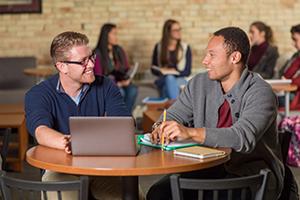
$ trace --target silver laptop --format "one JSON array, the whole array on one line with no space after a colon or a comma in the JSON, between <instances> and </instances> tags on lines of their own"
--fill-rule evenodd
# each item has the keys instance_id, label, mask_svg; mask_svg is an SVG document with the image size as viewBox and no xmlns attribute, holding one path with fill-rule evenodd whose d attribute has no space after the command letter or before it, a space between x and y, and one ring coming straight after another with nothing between
<instances>
[{"instance_id":1,"label":"silver laptop","mask_svg":"<svg viewBox=\"0 0 300 200\"><path fill-rule=\"evenodd\" d=\"M134 119L131 117L83 117L75 116L69 118L70 131L71 135L71 142L72 154L75 156L134 156L137 154L136 142L134 132L135 128Z\"/></svg>"}]
</instances>

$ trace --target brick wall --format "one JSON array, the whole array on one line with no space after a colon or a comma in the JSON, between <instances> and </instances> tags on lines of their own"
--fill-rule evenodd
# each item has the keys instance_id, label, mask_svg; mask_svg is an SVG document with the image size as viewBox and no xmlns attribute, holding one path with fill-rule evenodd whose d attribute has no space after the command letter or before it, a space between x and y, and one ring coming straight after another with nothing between
<instances>
[{"instance_id":1,"label":"brick wall","mask_svg":"<svg viewBox=\"0 0 300 200\"><path fill-rule=\"evenodd\" d=\"M0 36L1 40L0 49L0 56L25 56L33 55L37 57L39 63L46 63L50 62L49 51L50 44L54 36L61 32L68 30L73 30L85 33L90 39L92 47L96 44L101 25L106 22L112 22L117 24L119 28L119 42L127 52L131 61L138 60L142 65L142 69L149 68L153 46L160 39L162 26L165 20L169 18L173 18L181 22L183 40L191 45L193 53L193 67L197 68L201 67L201 58L209 36L213 32L222 27L230 25L238 26L247 31L250 23L255 20L261 20L271 25L274 31L278 47L281 54L285 54L294 51L291 42L289 30L291 26L300 22L300 0L254 0L250 1L246 0L63 0L44 0L42 7L42 14L4 14L0 15Z\"/></svg>"}]
</instances>

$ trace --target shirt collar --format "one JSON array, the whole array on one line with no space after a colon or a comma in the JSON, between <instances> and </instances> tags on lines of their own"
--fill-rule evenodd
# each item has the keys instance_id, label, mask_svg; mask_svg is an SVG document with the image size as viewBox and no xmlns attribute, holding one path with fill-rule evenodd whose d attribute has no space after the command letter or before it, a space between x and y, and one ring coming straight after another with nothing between
<instances>
[{"instance_id":1,"label":"shirt collar","mask_svg":"<svg viewBox=\"0 0 300 200\"><path fill-rule=\"evenodd\" d=\"M90 87L90 85L86 83L84 85L83 83L80 94L80 99L82 99L85 95ZM66 94L61 84L60 80L59 78L57 82L56 91L59 93L64 93Z\"/></svg>"},{"instance_id":2,"label":"shirt collar","mask_svg":"<svg viewBox=\"0 0 300 200\"><path fill-rule=\"evenodd\" d=\"M249 84L247 80L249 75L249 72L246 66L243 70L243 71L240 78L233 86L229 91L224 94L223 94L222 90L222 86L221 86L220 82L218 82L219 92L221 94L224 96L237 98L238 97L242 94L244 93L240 92L244 90L248 87L248 83Z\"/></svg>"}]
</instances>

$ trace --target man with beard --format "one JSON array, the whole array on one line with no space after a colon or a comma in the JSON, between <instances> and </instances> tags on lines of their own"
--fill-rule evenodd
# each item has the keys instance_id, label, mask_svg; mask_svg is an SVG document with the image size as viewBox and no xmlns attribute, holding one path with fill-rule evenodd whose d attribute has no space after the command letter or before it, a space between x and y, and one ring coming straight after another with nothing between
<instances>
[{"instance_id":1,"label":"man with beard","mask_svg":"<svg viewBox=\"0 0 300 200\"><path fill-rule=\"evenodd\" d=\"M277 131L276 121L277 111L277 103L276 98L269 84L264 81L258 74L248 71L246 64L248 58L250 47L249 41L245 32L239 28L235 27L227 27L215 32L209 41L206 50L205 56L202 62L207 70L207 73L202 73L197 75L190 81L174 104L167 111L167 121L161 122L162 118L153 125L152 139L154 143L161 141L161 137L165 137L167 142L169 141L191 139L203 145L214 147L226 147L232 149L231 159L224 165L206 170L196 172L184 173L182 177L205 178L223 178L243 176L258 174L261 169L267 168L271 170L269 180L267 184L266 199L277 199L283 187L283 175L284 171ZM161 199L166 200L171 198L169 177L165 177L157 183L151 187L147 195L148 200L157 200ZM187 191L185 199L195 199L192 193Z\"/></svg>"}]
</instances>

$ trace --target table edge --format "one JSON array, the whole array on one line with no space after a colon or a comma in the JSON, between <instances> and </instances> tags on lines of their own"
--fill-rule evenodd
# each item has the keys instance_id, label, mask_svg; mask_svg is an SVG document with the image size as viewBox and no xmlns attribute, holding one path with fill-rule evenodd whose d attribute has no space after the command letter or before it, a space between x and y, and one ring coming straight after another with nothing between
<instances>
[{"instance_id":1,"label":"table edge","mask_svg":"<svg viewBox=\"0 0 300 200\"><path fill-rule=\"evenodd\" d=\"M172 167L166 169L162 169L161 167L150 168L130 169L118 168L120 169L107 169L93 168L85 169L87 168L69 167L71 166L65 167L61 167L61 165L55 164L48 164L44 162L33 159L27 155L29 153L35 148L31 147L26 153L26 161L31 165L38 168L62 173L71 174L81 175L100 176L134 176L157 175L186 172L205 169L211 167L217 166L227 162L230 158L231 149L227 153L226 151L226 155L218 157L218 160L211 160L215 163L212 166L211 162L205 163L196 163L187 165L187 166L183 165ZM195 158L187 158L190 159L197 159Z\"/></svg>"}]
</instances>

